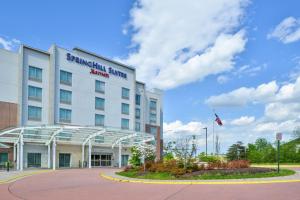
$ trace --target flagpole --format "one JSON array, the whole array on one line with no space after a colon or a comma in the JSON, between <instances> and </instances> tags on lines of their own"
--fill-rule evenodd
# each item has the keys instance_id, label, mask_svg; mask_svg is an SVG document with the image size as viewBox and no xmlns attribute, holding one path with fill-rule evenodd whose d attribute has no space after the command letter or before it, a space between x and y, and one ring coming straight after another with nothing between
<instances>
[{"instance_id":1,"label":"flagpole","mask_svg":"<svg viewBox=\"0 0 300 200\"><path fill-rule=\"evenodd\" d=\"M214 127L215 122L214 117L215 113L215 109L213 109L213 122L212 120L213 124L213 147L212 152L214 156L215 152L215 148L214 145L215 147L214 142L215 138Z\"/></svg>"}]
</instances>

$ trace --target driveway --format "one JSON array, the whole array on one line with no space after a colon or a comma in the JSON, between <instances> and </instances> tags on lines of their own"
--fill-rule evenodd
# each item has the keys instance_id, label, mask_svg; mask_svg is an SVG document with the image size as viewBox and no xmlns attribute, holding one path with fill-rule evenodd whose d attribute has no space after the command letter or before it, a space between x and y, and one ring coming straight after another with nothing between
<instances>
[{"instance_id":1,"label":"driveway","mask_svg":"<svg viewBox=\"0 0 300 200\"><path fill-rule=\"evenodd\" d=\"M102 169L81 169L59 170L52 172L39 174L24 178L8 184L0 184L0 199L7 200L19 199L34 200L46 200L50 199L59 200L77 200L94 199L117 200L142 200L185 199L218 200L264 200L268 199L273 200L300 200L300 182L288 183L260 184L253 184L247 185L243 184L225 185L181 185L130 183L118 182L105 179L99 176L100 172L110 174L116 169Z\"/></svg>"}]
</instances>

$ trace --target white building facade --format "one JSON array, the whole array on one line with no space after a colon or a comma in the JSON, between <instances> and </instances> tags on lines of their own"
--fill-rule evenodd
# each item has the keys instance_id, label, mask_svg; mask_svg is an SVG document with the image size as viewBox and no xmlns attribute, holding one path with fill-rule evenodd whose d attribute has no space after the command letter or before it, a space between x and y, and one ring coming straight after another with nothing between
<instances>
[{"instance_id":1,"label":"white building facade","mask_svg":"<svg viewBox=\"0 0 300 200\"><path fill-rule=\"evenodd\" d=\"M136 81L136 69L79 48L69 50L53 45L46 51L22 45L18 53L0 49L0 130L13 127L46 126L52 125L98 127L110 127L116 129L150 133L155 137L157 148L157 158L160 159L162 154L162 145L163 97L162 91L155 89L148 91L144 83ZM99 146L92 149L94 153L90 159L99 160L104 165L112 165L112 150ZM38 159L42 160L40 166L44 166L47 159L42 156L47 149L46 147L37 147L32 144L28 144L23 153L29 152L42 153ZM67 152L78 151L77 156L80 152L80 147L69 147ZM24 155L25 165L29 166L26 160L35 155ZM74 161L74 168L77 161L65 155L70 164ZM58 147L60 151L64 154L64 148ZM8 155L8 159L13 156ZM128 155L124 162L128 160Z\"/></svg>"}]
</instances>

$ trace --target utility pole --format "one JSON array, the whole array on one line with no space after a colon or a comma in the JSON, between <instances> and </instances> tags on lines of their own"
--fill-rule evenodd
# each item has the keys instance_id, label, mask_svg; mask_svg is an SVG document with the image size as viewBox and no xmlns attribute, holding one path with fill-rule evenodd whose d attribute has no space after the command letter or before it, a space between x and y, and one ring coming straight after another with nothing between
<instances>
[{"instance_id":1,"label":"utility pole","mask_svg":"<svg viewBox=\"0 0 300 200\"><path fill-rule=\"evenodd\" d=\"M207 127L202 128L206 130L206 157L207 155Z\"/></svg>"}]
</instances>

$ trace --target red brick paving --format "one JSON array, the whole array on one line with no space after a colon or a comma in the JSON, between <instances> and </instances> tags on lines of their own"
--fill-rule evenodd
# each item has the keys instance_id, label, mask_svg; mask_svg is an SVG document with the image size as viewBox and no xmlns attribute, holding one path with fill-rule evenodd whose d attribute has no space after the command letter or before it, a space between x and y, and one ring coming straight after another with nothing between
<instances>
[{"instance_id":1,"label":"red brick paving","mask_svg":"<svg viewBox=\"0 0 300 200\"><path fill-rule=\"evenodd\" d=\"M126 183L121 183L103 179L98 175L101 172L113 169L84 169L86 170L75 169L71 170L58 170L54 172L36 175L19 180L13 183L0 185L0 200L26 199L27 200L83 200L87 199L124 200L151 200L174 199L174 200L185 199L216 200L300 200L300 183L287 183L267 184L245 185L160 185L148 184Z\"/></svg>"}]
</instances>

